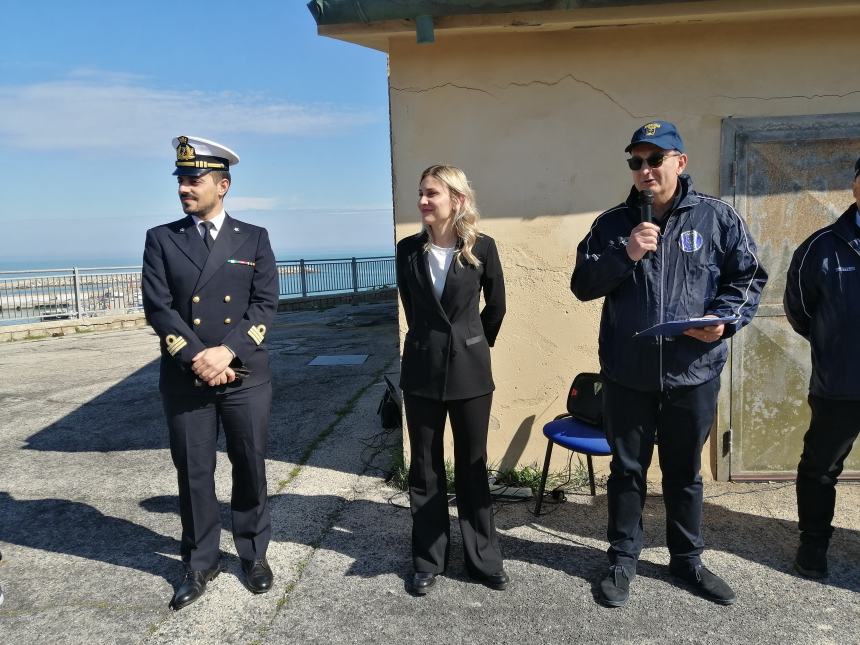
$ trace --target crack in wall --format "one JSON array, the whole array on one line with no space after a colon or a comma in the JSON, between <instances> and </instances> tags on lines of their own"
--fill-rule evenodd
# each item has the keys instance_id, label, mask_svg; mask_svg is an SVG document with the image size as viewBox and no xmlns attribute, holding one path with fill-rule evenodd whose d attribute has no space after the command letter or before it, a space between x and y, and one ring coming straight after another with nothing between
<instances>
[{"instance_id":1,"label":"crack in wall","mask_svg":"<svg viewBox=\"0 0 860 645\"><path fill-rule=\"evenodd\" d=\"M554 81L549 81L535 80L524 83L520 82L511 82L500 89L506 89L510 87L528 87L534 85L540 85L549 87L557 85L568 79L587 87L608 99L612 103L632 118L648 118L650 115L635 114L608 92L597 86L589 82L577 77L570 73Z\"/></svg>"},{"instance_id":2,"label":"crack in wall","mask_svg":"<svg viewBox=\"0 0 860 645\"><path fill-rule=\"evenodd\" d=\"M769 96L771 97L751 96L741 96L715 95L708 98L718 98L734 100L755 100L766 101L792 99L801 99L812 100L822 98L844 98L856 94L860 94L860 90L853 90L840 94L823 94L801 95Z\"/></svg>"},{"instance_id":3,"label":"crack in wall","mask_svg":"<svg viewBox=\"0 0 860 645\"><path fill-rule=\"evenodd\" d=\"M459 85L452 83L444 83L426 88L406 87L399 87L391 86L391 90L400 92L404 92L420 94L447 87L477 92L487 95L498 101L498 97L487 91L479 88Z\"/></svg>"},{"instance_id":4,"label":"crack in wall","mask_svg":"<svg viewBox=\"0 0 860 645\"><path fill-rule=\"evenodd\" d=\"M639 119L652 117L652 115L634 113L607 91L591 83L576 76L571 73L553 81L535 80L524 82L511 82L505 85L496 85L497 89L505 90L512 87L523 88L537 85L552 87L560 84L566 80L571 80L590 89L604 97L630 117ZM498 96L486 90L480 88L449 83L440 84L425 88L409 87L399 87L391 86L391 90L401 92L424 93L443 88L449 87L482 93L498 100Z\"/></svg>"}]
</instances>

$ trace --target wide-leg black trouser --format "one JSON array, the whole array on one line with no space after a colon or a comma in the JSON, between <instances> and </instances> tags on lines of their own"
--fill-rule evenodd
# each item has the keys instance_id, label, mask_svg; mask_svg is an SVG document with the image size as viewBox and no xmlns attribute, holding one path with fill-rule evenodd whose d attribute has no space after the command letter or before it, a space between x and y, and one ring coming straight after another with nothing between
<instances>
[{"instance_id":1,"label":"wide-leg black trouser","mask_svg":"<svg viewBox=\"0 0 860 645\"><path fill-rule=\"evenodd\" d=\"M635 567L643 546L642 511L645 503L647 475L656 438L662 474L662 489L666 515L666 534L668 550L673 561L685 560L693 564L699 564L704 545L701 529L703 490L700 472L702 448L714 421L719 384L719 377L700 385L677 388L660 392L640 392L607 380L604 384L604 425L612 451L608 488L608 553L610 562Z\"/></svg>"},{"instance_id":2,"label":"wide-leg black trouser","mask_svg":"<svg viewBox=\"0 0 860 645\"><path fill-rule=\"evenodd\" d=\"M265 456L272 392L271 384L267 383L246 389L181 397L162 396L168 425L171 455L177 471L182 532L180 549L183 562L194 570L210 569L218 566L221 523L214 479L219 422L224 429L228 456L232 465L232 529L236 550L240 558L251 560L264 558L271 535L271 524L267 495Z\"/></svg>"},{"instance_id":3,"label":"wide-leg black trouser","mask_svg":"<svg viewBox=\"0 0 860 645\"><path fill-rule=\"evenodd\" d=\"M443 438L446 416L450 416L454 442L456 499L464 549L465 564L469 574L478 577L491 575L502 571L503 561L494 522L487 472L487 457L486 446L492 397L492 393L469 399L442 401L406 394L404 398L411 453L409 476L410 501L413 520L412 545L415 572L440 573L445 571L449 558L450 528L443 447Z\"/></svg>"},{"instance_id":4,"label":"wide-leg black trouser","mask_svg":"<svg viewBox=\"0 0 860 645\"><path fill-rule=\"evenodd\" d=\"M810 395L808 399L811 410L810 426L804 437L803 450L798 468L796 490L801 542L827 547L833 531L832 522L835 509L836 485L845 461L860 430L860 401L828 399Z\"/></svg>"}]
</instances>

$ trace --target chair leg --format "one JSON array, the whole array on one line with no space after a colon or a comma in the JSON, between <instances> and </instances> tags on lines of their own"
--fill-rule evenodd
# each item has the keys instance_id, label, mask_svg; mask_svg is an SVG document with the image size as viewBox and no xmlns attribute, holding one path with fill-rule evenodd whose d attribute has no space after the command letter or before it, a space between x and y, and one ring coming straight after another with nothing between
<instances>
[{"instance_id":1,"label":"chair leg","mask_svg":"<svg viewBox=\"0 0 860 645\"><path fill-rule=\"evenodd\" d=\"M549 468L553 445L552 441L548 441L548 443L544 465L538 492L535 510L536 515L540 514L545 487L548 476L548 472Z\"/></svg>"},{"instance_id":2,"label":"chair leg","mask_svg":"<svg viewBox=\"0 0 860 645\"><path fill-rule=\"evenodd\" d=\"M586 454L587 465L589 478L591 496L596 496L595 484L595 480L593 466L592 457L590 454Z\"/></svg>"}]
</instances>

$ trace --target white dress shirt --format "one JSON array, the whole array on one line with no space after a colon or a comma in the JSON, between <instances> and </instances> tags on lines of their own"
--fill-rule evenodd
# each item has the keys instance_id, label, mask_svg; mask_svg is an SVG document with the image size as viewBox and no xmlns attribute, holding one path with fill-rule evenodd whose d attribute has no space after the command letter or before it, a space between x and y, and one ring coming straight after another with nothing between
<instances>
[{"instance_id":1,"label":"white dress shirt","mask_svg":"<svg viewBox=\"0 0 860 645\"><path fill-rule=\"evenodd\" d=\"M211 231L211 235L213 239L217 239L218 234L223 225L226 214L223 208L212 220L206 220L213 224ZM199 225L205 221L195 215L191 215L196 228L201 237L205 236L206 228Z\"/></svg>"}]
</instances>

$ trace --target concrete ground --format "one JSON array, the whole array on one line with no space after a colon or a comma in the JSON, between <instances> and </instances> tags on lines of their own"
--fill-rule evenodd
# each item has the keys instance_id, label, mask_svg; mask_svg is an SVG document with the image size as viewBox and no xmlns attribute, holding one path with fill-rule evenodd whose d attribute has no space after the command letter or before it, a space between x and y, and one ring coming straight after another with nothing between
<instances>
[{"instance_id":1,"label":"concrete ground","mask_svg":"<svg viewBox=\"0 0 860 645\"><path fill-rule=\"evenodd\" d=\"M449 571L423 599L408 594L410 518L405 495L384 483L401 434L381 431L375 411L383 389L382 374L397 372L396 310L393 302L279 314L268 341L273 361L275 392L268 458L274 534L268 557L277 575L274 590L255 597L243 587L229 529L222 532L223 572L201 600L178 613L166 606L181 575L176 487L157 390L157 338L145 329L0 344L0 535L0 583L6 594L0 609L0 643L454 643L466 642L725 643L860 643L860 486L841 484L828 581L821 583L798 578L789 567L797 540L793 485L784 483L742 484L706 483L706 564L732 582L738 593L737 605L722 608L694 595L669 578L663 538L664 514L660 496L650 497L645 510L646 546L628 607L611 611L594 602L594 582L605 568L606 489L593 498L581 491L570 492L566 503L546 503L541 517L532 515L533 503L499 503L495 517L512 585L503 593L470 582L464 571L456 521L452 524L453 548ZM229 526L230 463L219 453L218 487L225 527ZM367 362L357 366L307 366L320 354L369 354Z\"/></svg>"}]
</instances>

